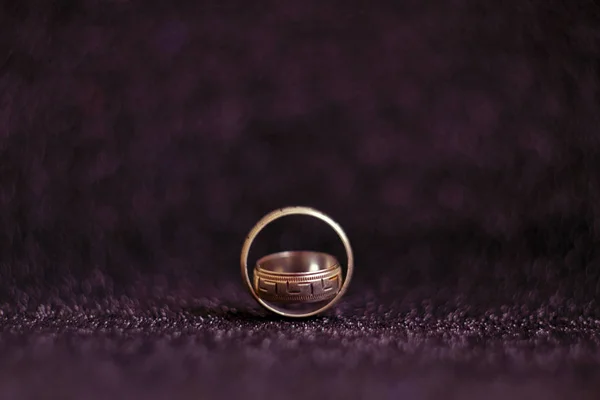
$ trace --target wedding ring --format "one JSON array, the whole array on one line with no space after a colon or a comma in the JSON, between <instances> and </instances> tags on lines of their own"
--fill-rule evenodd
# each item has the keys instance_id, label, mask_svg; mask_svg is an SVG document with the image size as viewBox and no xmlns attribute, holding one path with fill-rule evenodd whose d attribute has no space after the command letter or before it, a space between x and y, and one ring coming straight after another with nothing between
<instances>
[{"instance_id":1,"label":"wedding ring","mask_svg":"<svg viewBox=\"0 0 600 400\"><path fill-rule=\"evenodd\" d=\"M340 225L328 216L319 211L309 207L294 206L274 210L259 220L249 233L242 247L240 261L243 280L247 288L258 303L271 312L288 317L308 317L321 313L333 306L347 291L352 276L354 265L353 253L349 240ZM260 232L271 222L288 215L306 215L322 220L336 232L345 248L347 260L345 278L339 262L331 254L309 251L289 251L267 255L258 260L251 280L248 265L248 257L252 244Z\"/></svg>"},{"instance_id":2,"label":"wedding ring","mask_svg":"<svg viewBox=\"0 0 600 400\"><path fill-rule=\"evenodd\" d=\"M259 260L254 270L253 289L262 300L280 303L312 303L331 299L335 297L341 288L342 280L342 270L336 258L328 254L308 251L288 251L265 256Z\"/></svg>"}]
</instances>

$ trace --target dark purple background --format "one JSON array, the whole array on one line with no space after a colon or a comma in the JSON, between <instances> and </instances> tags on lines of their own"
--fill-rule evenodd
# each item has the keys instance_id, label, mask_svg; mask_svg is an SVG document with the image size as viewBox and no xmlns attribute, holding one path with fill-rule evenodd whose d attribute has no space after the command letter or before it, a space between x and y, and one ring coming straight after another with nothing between
<instances>
[{"instance_id":1,"label":"dark purple background","mask_svg":"<svg viewBox=\"0 0 600 400\"><path fill-rule=\"evenodd\" d=\"M371 2L322 1L283 2L249 1L5 0L0 3L0 346L0 391L8 398L103 398L107 397L180 398L303 396L310 393L343 398L597 398L600 335L600 261L597 248L600 225L600 70L600 7L592 0L511 2L502 5L472 0ZM291 204L310 205L330 214L347 230L355 249L358 268L348 296L327 318L294 323L266 317L241 285L238 256L245 234L265 212ZM265 232L255 253L299 246L341 253L335 237L318 224L289 220Z\"/></svg>"}]
</instances>

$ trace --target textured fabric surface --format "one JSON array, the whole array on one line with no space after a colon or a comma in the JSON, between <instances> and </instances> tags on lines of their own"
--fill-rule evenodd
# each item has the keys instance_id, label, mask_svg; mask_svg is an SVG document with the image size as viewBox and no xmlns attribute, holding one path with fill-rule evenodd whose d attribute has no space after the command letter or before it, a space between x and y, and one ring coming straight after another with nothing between
<instances>
[{"instance_id":1,"label":"textured fabric surface","mask_svg":"<svg viewBox=\"0 0 600 400\"><path fill-rule=\"evenodd\" d=\"M598 250L600 212L599 7L594 1L528 1L509 4L464 0L441 1L333 2L70 0L3 0L0 5L0 399L55 398L263 398L271 396L351 398L466 399L475 398L598 399L600 260ZM238 256L244 236L255 222L271 209L294 204L313 206L331 215L345 228L355 249L357 271L346 299L326 317L302 322L283 321L263 314L241 285ZM253 249L252 259L272 251L299 248L330 251L343 260L343 252L334 235L318 223L292 218L267 228Z\"/></svg>"},{"instance_id":2,"label":"textured fabric surface","mask_svg":"<svg viewBox=\"0 0 600 400\"><path fill-rule=\"evenodd\" d=\"M599 345L600 318L597 311L589 308L515 305L509 306L474 306L459 299L447 300L432 297L420 302L398 301L395 294L387 298L359 284L338 308L327 315L305 321L283 320L263 313L236 284L200 287L206 297L195 297L190 292L170 290L170 296L154 298L135 294L94 300L82 294L74 299L51 297L33 310L15 310L14 305L4 305L0 316L1 336L0 387L4 398L100 399L119 398L155 399L304 397L367 399L597 399L600 392Z\"/></svg>"}]
</instances>

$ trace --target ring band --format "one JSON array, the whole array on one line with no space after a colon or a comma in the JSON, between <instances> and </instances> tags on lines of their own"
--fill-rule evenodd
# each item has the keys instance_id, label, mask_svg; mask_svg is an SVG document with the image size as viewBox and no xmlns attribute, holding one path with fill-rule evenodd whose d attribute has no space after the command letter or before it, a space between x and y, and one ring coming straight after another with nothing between
<instances>
[{"instance_id":1,"label":"ring band","mask_svg":"<svg viewBox=\"0 0 600 400\"><path fill-rule=\"evenodd\" d=\"M261 299L279 303L311 303L333 299L340 289L342 284L342 270L337 260L329 254L306 251L289 251L265 256L259 260L254 270L253 289Z\"/></svg>"},{"instance_id":2,"label":"ring band","mask_svg":"<svg viewBox=\"0 0 600 400\"><path fill-rule=\"evenodd\" d=\"M352 249L349 240L340 225L331 218L318 210L309 207L293 206L275 210L267 214L257 222L255 226L251 229L243 244L240 259L242 277L247 288L258 303L268 310L283 316L300 318L312 316L320 313L326 310L335 304L344 295L348 288L352 276L354 265L354 261ZM289 215L304 215L313 217L321 220L329 225L337 234L342 242L346 252L347 261L345 278L336 294L324 305L315 310L304 312L293 312L278 307L269 303L262 298L263 293L258 294L250 278L248 268L248 258L251 246L253 242L261 231L270 223L278 219ZM255 272L258 270L260 278L260 268L255 268ZM265 256L262 260L264 264ZM342 277L340 273L340 281ZM278 278L282 277L278 274Z\"/></svg>"}]
</instances>

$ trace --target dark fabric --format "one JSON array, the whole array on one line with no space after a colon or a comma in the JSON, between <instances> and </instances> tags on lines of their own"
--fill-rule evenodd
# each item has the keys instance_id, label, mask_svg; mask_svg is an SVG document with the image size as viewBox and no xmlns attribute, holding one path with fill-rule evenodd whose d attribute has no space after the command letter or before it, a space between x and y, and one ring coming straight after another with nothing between
<instances>
[{"instance_id":1,"label":"dark fabric","mask_svg":"<svg viewBox=\"0 0 600 400\"><path fill-rule=\"evenodd\" d=\"M82 296L65 303L54 297L28 313L16 312L9 306L2 306L1 378L0 387L5 399L98 399L129 398L152 399L241 398L440 399L597 399L600 392L598 368L599 322L597 313L574 308L530 308L526 305L475 307L473 302L427 300L413 303L394 299L406 293L395 293L388 298L357 283L352 292L332 314L306 321L283 320L263 314L235 282L215 286L199 285L196 295L172 290L167 296L154 300L138 295L100 300Z\"/></svg>"},{"instance_id":2,"label":"dark fabric","mask_svg":"<svg viewBox=\"0 0 600 400\"><path fill-rule=\"evenodd\" d=\"M0 398L249 398L459 398L598 399L600 259L598 253L600 221L599 6L593 1L480 2L476 0L360 2L61 0L3 0L0 9ZM313 206L333 216L346 230L355 249L356 273L347 297L327 317L305 321L283 321L263 313L244 290L239 273L239 254L244 237L256 221L271 209L294 204ZM291 217L269 226L253 248L252 260L271 251L305 248L331 252L344 261L343 250L333 233L319 223Z\"/></svg>"}]
</instances>

